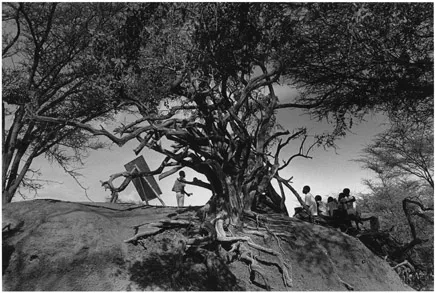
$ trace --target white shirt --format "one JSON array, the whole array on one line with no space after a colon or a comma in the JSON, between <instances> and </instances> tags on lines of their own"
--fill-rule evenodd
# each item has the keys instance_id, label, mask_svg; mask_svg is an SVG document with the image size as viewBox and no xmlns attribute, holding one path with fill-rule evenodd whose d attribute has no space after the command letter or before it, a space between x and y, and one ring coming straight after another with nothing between
<instances>
[{"instance_id":1,"label":"white shirt","mask_svg":"<svg viewBox=\"0 0 435 293\"><path fill-rule=\"evenodd\" d=\"M348 196L350 197L346 197L346 209L348 214L356 214L356 201L351 202L349 201L356 198L353 196Z\"/></svg>"},{"instance_id":2,"label":"white shirt","mask_svg":"<svg viewBox=\"0 0 435 293\"><path fill-rule=\"evenodd\" d=\"M328 209L326 203L322 201L319 201L318 204L318 212L323 215L327 215Z\"/></svg>"},{"instance_id":3,"label":"white shirt","mask_svg":"<svg viewBox=\"0 0 435 293\"><path fill-rule=\"evenodd\" d=\"M332 201L327 203L327 208L329 216L333 216L333 212L338 209L338 204L336 202Z\"/></svg>"},{"instance_id":4,"label":"white shirt","mask_svg":"<svg viewBox=\"0 0 435 293\"><path fill-rule=\"evenodd\" d=\"M309 211L312 216L317 216L317 205L314 197L309 191L306 195L305 193L305 204L309 207Z\"/></svg>"}]
</instances>

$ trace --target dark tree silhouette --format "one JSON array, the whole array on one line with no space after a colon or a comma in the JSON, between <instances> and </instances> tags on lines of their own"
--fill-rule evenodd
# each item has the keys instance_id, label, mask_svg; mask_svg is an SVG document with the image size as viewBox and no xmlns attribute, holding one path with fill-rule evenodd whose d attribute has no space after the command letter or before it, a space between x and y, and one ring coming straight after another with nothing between
<instances>
[{"instance_id":1,"label":"dark tree silhouette","mask_svg":"<svg viewBox=\"0 0 435 293\"><path fill-rule=\"evenodd\" d=\"M131 31L129 23L137 17L125 5L117 3L105 4L88 3L84 4L62 3L4 3L3 8L3 38L2 57L3 61L2 98L2 112L3 116L2 131L3 138L2 159L2 185L3 203L9 203L21 187L36 191L44 182L39 179L37 170L32 169L33 160L42 155L52 162L56 162L80 184L77 180L79 173L74 170L76 163L81 164L89 148L100 148L105 146L84 130L67 125L46 123L30 119L32 115L43 115L47 117L78 121L82 123L94 123L109 119L123 106L117 97L122 95L122 88L126 78L122 71L132 67L132 63L137 57L134 52L138 52L137 32Z\"/></svg>"},{"instance_id":2,"label":"dark tree silhouette","mask_svg":"<svg viewBox=\"0 0 435 293\"><path fill-rule=\"evenodd\" d=\"M186 166L206 176L208 182L195 180L190 183L211 189L213 195L203 211L203 221L209 223L209 235L188 239L187 244L199 243L206 244L214 240L233 243L231 251L236 251L250 263L251 269L261 275L261 270L255 260L249 257L248 246L274 254L279 258L285 284L292 284L284 261L279 253L253 243L241 230L247 218L265 218L277 214L286 215L284 187L290 189L304 207L302 200L287 178L282 178L279 172L298 157L307 157L314 146L332 146L335 138L346 133L355 118L359 119L371 111L380 110L391 114L408 109L411 116L415 105L424 105L433 100L432 4L403 4L371 3L367 4L219 3L175 3L150 5L142 4L131 7L135 11L142 11L153 20L144 24L141 36L146 36L146 41L140 43L140 55L120 95L116 97L128 110L141 117L125 125L121 125L112 132L75 119L48 116L34 111L32 120L83 129L97 136L104 136L120 146L133 139L139 140L135 154L147 147L165 156L160 167L152 172L129 174L125 172L114 175L104 183L115 192L121 191L134 176L158 174L163 178ZM320 119L328 119L334 126L334 132L313 136L305 128L288 130L278 128L276 120L276 111L304 110ZM154 224L137 233L130 242L173 226L188 225L185 220L169 220ZM299 96L288 102L281 101L274 90L282 82L299 88ZM280 159L283 148L290 143L298 145L299 153ZM127 178L118 188L113 185L113 179L121 176ZM165 109L148 106L156 101L166 105ZM280 191L275 191L271 180L277 180ZM228 229L234 236L227 236Z\"/></svg>"}]
</instances>

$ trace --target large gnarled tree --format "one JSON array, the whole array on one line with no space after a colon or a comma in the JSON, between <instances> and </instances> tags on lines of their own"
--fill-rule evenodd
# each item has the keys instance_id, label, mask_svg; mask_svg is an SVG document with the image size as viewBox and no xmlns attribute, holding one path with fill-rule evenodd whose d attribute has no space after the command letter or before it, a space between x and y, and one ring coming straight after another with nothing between
<instances>
[{"instance_id":1,"label":"large gnarled tree","mask_svg":"<svg viewBox=\"0 0 435 293\"><path fill-rule=\"evenodd\" d=\"M279 172L299 156L307 157L313 145L331 145L335 137L345 134L355 117L360 118L373 110L396 112L415 104L424 104L433 100L432 71L432 11L429 4L347 4L179 3L157 5L150 16L153 21L144 25L143 34L149 37L141 46L141 53L134 70L117 98L125 108L141 116L112 132L72 119L65 119L33 113L33 120L76 127L86 130L95 135L105 136L120 146L133 139L138 140L137 155L145 146L165 156L160 168L148 174L169 175L186 166L206 176L208 183L196 180L190 183L209 188L213 193L204 214L213 227L209 236L190 239L187 244L210 241L214 234L220 242L234 242L232 251L237 249L260 275L260 270L253 259L248 259L244 243L276 255L280 254L257 245L244 236L237 236L246 216L253 216L257 212L271 214L286 214L284 188L288 188L302 201L287 179L282 178ZM335 127L332 133L313 137L304 129L279 130L276 120L276 111L289 111L293 109L306 110L321 119L329 119ZM300 95L291 101L283 103L275 93L276 86L285 83L298 87ZM147 174L130 174L124 172L112 176L106 183L115 192L122 190L133 177ZM158 223L128 241L132 241L168 227L185 223L181 220ZM281 150L289 143L298 143L299 152L292 156L280 159ZM112 182L118 175L128 178L121 186L115 187ZM285 265L281 265L286 285L292 284ZM166 109L150 107L150 101L158 101L166 105ZM277 180L280 191L276 191L272 185L272 180ZM140 5L136 9L149 11L150 6ZM234 234L228 237L224 227Z\"/></svg>"}]
</instances>

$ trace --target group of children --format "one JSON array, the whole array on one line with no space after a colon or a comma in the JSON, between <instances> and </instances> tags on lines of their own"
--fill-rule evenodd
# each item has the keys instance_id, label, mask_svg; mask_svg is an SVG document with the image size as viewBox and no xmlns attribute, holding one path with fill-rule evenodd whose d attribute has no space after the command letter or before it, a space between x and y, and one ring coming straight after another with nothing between
<instances>
[{"instance_id":1,"label":"group of children","mask_svg":"<svg viewBox=\"0 0 435 293\"><path fill-rule=\"evenodd\" d=\"M322 197L319 195L314 196L310 193L311 189L308 185L303 187L302 191L305 196L304 202L308 209L308 216L310 221L314 222L320 218L328 221L337 223L337 226L351 227L351 220L355 221L356 227L359 230L358 222L359 216L356 209L356 200L354 196L351 196L349 188L344 188L342 193L339 193L338 200L332 197L328 197L327 202L322 201ZM184 195L190 196L193 194L185 192L185 175L184 171L180 171L179 176L176 180L172 189L176 193L177 205L179 207L184 207ZM304 209L302 208L296 208L296 214Z\"/></svg>"},{"instance_id":2,"label":"group of children","mask_svg":"<svg viewBox=\"0 0 435 293\"><path fill-rule=\"evenodd\" d=\"M311 222L315 221L318 217L328 220L333 220L343 226L351 227L351 223L352 219L356 224L356 228L359 229L358 222L358 215L356 207L356 198L350 194L350 188L344 188L342 193L339 193L338 200L332 197L328 197L327 202L322 201L322 197L319 195L313 196L310 192L310 186L304 186L302 191L305 196L304 201L308 208L309 212L309 217Z\"/></svg>"}]
</instances>

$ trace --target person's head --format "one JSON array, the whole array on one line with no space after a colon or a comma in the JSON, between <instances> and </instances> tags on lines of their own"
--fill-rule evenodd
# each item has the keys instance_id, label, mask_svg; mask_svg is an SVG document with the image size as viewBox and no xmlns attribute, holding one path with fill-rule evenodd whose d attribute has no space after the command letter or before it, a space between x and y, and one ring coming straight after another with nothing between
<instances>
[{"instance_id":1,"label":"person's head","mask_svg":"<svg viewBox=\"0 0 435 293\"><path fill-rule=\"evenodd\" d=\"M185 176L185 172L184 171L180 171L179 174L180 178L184 178Z\"/></svg>"},{"instance_id":2,"label":"person's head","mask_svg":"<svg viewBox=\"0 0 435 293\"><path fill-rule=\"evenodd\" d=\"M348 188L344 188L343 191L344 196L349 196L350 194L350 189Z\"/></svg>"},{"instance_id":3,"label":"person's head","mask_svg":"<svg viewBox=\"0 0 435 293\"><path fill-rule=\"evenodd\" d=\"M310 188L307 184L306 186L304 186L302 191L305 195L306 194L310 192Z\"/></svg>"},{"instance_id":4,"label":"person's head","mask_svg":"<svg viewBox=\"0 0 435 293\"><path fill-rule=\"evenodd\" d=\"M344 193L340 193L338 197L339 202L342 198L346 197L345 196Z\"/></svg>"},{"instance_id":5,"label":"person's head","mask_svg":"<svg viewBox=\"0 0 435 293\"><path fill-rule=\"evenodd\" d=\"M316 203L318 201L322 201L322 197L320 195L316 195L315 198Z\"/></svg>"},{"instance_id":6,"label":"person's head","mask_svg":"<svg viewBox=\"0 0 435 293\"><path fill-rule=\"evenodd\" d=\"M329 196L327 200L328 204L330 202L332 202L334 201L333 197Z\"/></svg>"}]
</instances>

